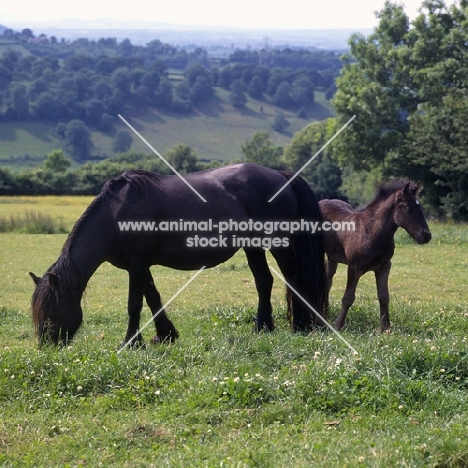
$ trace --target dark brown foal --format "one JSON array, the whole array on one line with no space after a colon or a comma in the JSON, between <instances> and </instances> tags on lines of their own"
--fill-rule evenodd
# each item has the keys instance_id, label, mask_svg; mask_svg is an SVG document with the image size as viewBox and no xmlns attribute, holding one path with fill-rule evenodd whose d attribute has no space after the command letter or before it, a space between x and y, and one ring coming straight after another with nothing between
<instances>
[{"instance_id":1,"label":"dark brown foal","mask_svg":"<svg viewBox=\"0 0 468 468\"><path fill-rule=\"evenodd\" d=\"M397 180L380 186L374 200L363 209L355 210L346 202L339 200L323 200L319 202L324 221L322 228L327 260L327 270L328 288L331 288L333 277L339 263L348 265L346 290L342 299L341 309L334 325L338 331L343 327L348 311L355 299L355 292L360 276L369 271L374 271L380 308L380 320L382 332L390 327L388 280L395 246L394 235L398 227L402 227L420 244L428 243L432 237L417 196L421 185L405 180Z\"/></svg>"}]
</instances>

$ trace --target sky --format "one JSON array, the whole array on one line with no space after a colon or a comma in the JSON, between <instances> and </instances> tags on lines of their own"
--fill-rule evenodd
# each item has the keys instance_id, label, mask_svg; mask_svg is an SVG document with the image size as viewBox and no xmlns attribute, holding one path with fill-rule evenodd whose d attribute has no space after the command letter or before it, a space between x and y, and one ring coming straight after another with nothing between
<instances>
[{"instance_id":1,"label":"sky","mask_svg":"<svg viewBox=\"0 0 468 468\"><path fill-rule=\"evenodd\" d=\"M374 12L382 8L386 0L232 0L228 1L218 0L145 0L104 2L93 0L66 1L62 0L22 0L21 2L3 1L0 11L0 24L9 27L27 27L32 24L72 19L91 20L112 19L124 21L131 27L139 21L185 25L240 27L259 29L325 29L372 28L377 25ZM415 16L423 0L405 0L396 2L405 5L405 11L412 20Z\"/></svg>"}]
</instances>

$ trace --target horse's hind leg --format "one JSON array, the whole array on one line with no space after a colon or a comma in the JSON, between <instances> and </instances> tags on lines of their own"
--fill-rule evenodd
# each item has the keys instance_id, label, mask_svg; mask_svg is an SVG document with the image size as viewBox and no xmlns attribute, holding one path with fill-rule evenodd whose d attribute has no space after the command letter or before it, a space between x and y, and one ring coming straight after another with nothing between
<instances>
[{"instance_id":1,"label":"horse's hind leg","mask_svg":"<svg viewBox=\"0 0 468 468\"><path fill-rule=\"evenodd\" d=\"M333 278L336 272L338 264L336 261L327 255L326 270L327 281L328 293L329 293L333 282Z\"/></svg>"},{"instance_id":2,"label":"horse's hind leg","mask_svg":"<svg viewBox=\"0 0 468 468\"><path fill-rule=\"evenodd\" d=\"M271 294L273 283L273 278L268 266L266 259L265 251L261 250L248 249L244 249L247 257L248 263L254 277L259 299L256 323L256 331L272 331L274 328L274 324L272 315Z\"/></svg>"},{"instance_id":3,"label":"horse's hind leg","mask_svg":"<svg viewBox=\"0 0 468 468\"><path fill-rule=\"evenodd\" d=\"M335 326L337 330L341 330L345 322L347 314L349 309L352 305L355 299L355 293L358 282L362 273L352 266L348 266L347 275L347 281L346 290L342 299L342 304L340 312L335 322Z\"/></svg>"},{"instance_id":4,"label":"horse's hind leg","mask_svg":"<svg viewBox=\"0 0 468 468\"><path fill-rule=\"evenodd\" d=\"M176 329L163 308L160 295L156 288L150 271L148 270L147 282L144 294L145 294L146 301L154 317L154 322L156 330L156 336L151 340L153 343L157 343L165 341L175 341L179 335Z\"/></svg>"},{"instance_id":5,"label":"horse's hind leg","mask_svg":"<svg viewBox=\"0 0 468 468\"><path fill-rule=\"evenodd\" d=\"M380 320L382 332L390 328L389 305L389 299L388 280L391 267L391 262L389 262L381 268L375 272L376 283L379 303L380 307Z\"/></svg>"}]
</instances>

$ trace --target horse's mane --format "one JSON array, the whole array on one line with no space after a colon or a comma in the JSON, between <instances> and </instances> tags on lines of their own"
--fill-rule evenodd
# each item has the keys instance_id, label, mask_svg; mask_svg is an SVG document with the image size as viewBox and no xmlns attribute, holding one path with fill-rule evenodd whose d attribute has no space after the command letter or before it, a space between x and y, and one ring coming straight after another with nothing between
<instances>
[{"instance_id":1,"label":"horse's mane","mask_svg":"<svg viewBox=\"0 0 468 468\"><path fill-rule=\"evenodd\" d=\"M161 180L161 175L157 173L141 170L129 170L115 177L109 178L104 183L100 193L95 197L78 220L75 223L62 249L62 253L69 252L70 247L76 235L82 228L87 219L93 215L99 206L100 206L110 197L121 204L127 203L119 197L116 191L124 185L128 183L134 186L144 193L147 194L147 186L148 182L159 184Z\"/></svg>"},{"instance_id":2,"label":"horse's mane","mask_svg":"<svg viewBox=\"0 0 468 468\"><path fill-rule=\"evenodd\" d=\"M82 281L79 272L70 255L70 250L74 239L81 230L88 219L93 216L102 204L110 197L122 204L127 203L119 197L119 190L126 184L131 184L146 194L148 183L160 183L160 175L158 174L140 170L127 171L116 177L106 180L100 192L92 201L81 216L75 223L68 236L62 248L61 254L58 258L48 269L45 275L60 275L61 287L64 287L64 294L72 298L74 297L74 281ZM43 282L37 286L33 295L31 307L34 325L37 331L39 325L44 319L44 309L46 305L54 304L53 291ZM55 321L54 308L47 318ZM78 302L77 300L72 303Z\"/></svg>"}]
</instances>

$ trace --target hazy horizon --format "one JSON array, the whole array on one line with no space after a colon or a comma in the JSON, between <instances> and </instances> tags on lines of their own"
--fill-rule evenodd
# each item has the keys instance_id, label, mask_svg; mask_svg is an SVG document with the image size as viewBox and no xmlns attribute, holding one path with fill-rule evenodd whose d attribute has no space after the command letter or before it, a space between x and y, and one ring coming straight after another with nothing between
<instances>
[{"instance_id":1,"label":"hazy horizon","mask_svg":"<svg viewBox=\"0 0 468 468\"><path fill-rule=\"evenodd\" d=\"M215 28L275 30L312 29L318 30L335 29L372 29L379 23L374 13L383 8L385 0L362 0L355 2L344 0L333 0L314 5L310 1L300 0L290 0L286 7L282 4L272 4L263 0L252 2L248 0L236 0L235 9L213 0L200 0L196 2L177 2L164 4L162 8L155 5L135 1L129 6L125 4L114 4L110 10L106 4L99 4L90 0L83 0L78 3L57 3L53 0L24 0L21 4L21 12L14 3L3 4L0 16L0 25L15 28L44 25L63 28L66 24L81 21L90 24L102 23L107 25L113 22L120 25L125 22L129 30L146 24L164 24L171 27L202 28ZM406 14L412 19L416 16L423 0L407 0L403 2Z\"/></svg>"}]
</instances>

